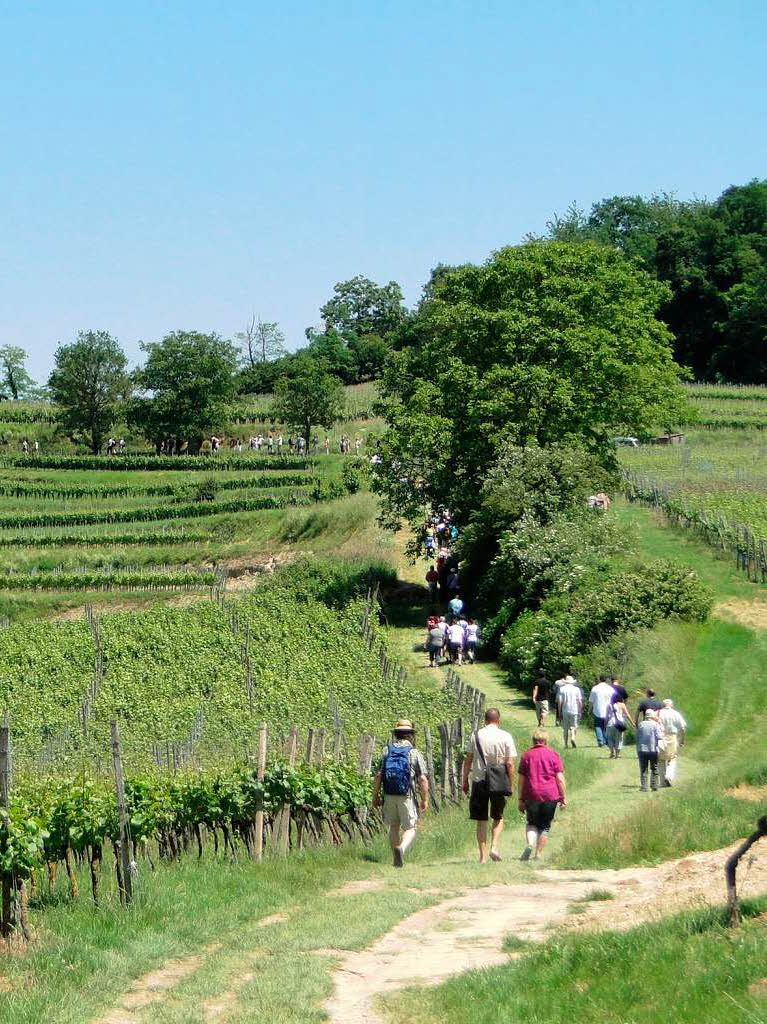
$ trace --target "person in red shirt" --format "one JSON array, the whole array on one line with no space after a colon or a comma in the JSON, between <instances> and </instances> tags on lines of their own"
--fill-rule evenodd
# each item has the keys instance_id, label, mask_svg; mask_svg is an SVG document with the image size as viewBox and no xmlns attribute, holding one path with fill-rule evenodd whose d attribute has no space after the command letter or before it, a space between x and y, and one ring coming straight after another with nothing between
<instances>
[{"instance_id":1,"label":"person in red shirt","mask_svg":"<svg viewBox=\"0 0 767 1024\"><path fill-rule=\"evenodd\" d=\"M519 811L526 813L526 836L527 844L520 858L524 861L529 860L532 854L537 860L547 841L557 805L566 806L566 783L563 764L559 754L548 747L549 736L545 730L537 729L532 735L533 747L523 754L518 767L519 783Z\"/></svg>"}]
</instances>

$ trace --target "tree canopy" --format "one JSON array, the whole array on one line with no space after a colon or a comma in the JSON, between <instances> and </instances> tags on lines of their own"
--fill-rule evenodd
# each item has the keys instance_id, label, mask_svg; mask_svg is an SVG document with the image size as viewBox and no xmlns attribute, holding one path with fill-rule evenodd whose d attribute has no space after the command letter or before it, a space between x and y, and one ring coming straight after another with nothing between
<instances>
[{"instance_id":1,"label":"tree canopy","mask_svg":"<svg viewBox=\"0 0 767 1024\"><path fill-rule=\"evenodd\" d=\"M676 361L691 367L697 379L761 383L767 374L767 179L729 188L715 201L695 200L684 203L666 194L650 196L617 196L595 203L588 216L573 205L562 218L555 216L547 225L550 238L569 241L590 240L617 248L644 269L670 286L670 293L659 309L659 315L673 330Z\"/></svg>"},{"instance_id":2,"label":"tree canopy","mask_svg":"<svg viewBox=\"0 0 767 1024\"><path fill-rule=\"evenodd\" d=\"M16 400L34 398L39 396L40 390L27 371L25 364L28 356L25 350L19 346L9 345L0 346L0 397Z\"/></svg>"},{"instance_id":3,"label":"tree canopy","mask_svg":"<svg viewBox=\"0 0 767 1024\"><path fill-rule=\"evenodd\" d=\"M640 433L677 423L692 415L680 384L681 372L672 359L670 331L655 316L669 289L638 269L618 251L592 243L569 243L550 241L500 249L484 265L441 268L417 314L407 325L410 346L393 355L384 376L382 409L388 424L378 485L384 497L385 517L395 523L402 515L416 523L429 505L449 506L464 523L476 504L483 479L503 443L548 445L556 443L582 447L610 463L615 454L609 438L616 433Z\"/></svg>"},{"instance_id":4,"label":"tree canopy","mask_svg":"<svg viewBox=\"0 0 767 1024\"><path fill-rule=\"evenodd\" d=\"M323 360L304 356L296 361L292 375L277 380L271 414L273 418L286 423L300 431L308 446L313 428L318 425L330 429L343 412L344 404L343 386L338 378L328 372L327 365Z\"/></svg>"},{"instance_id":5,"label":"tree canopy","mask_svg":"<svg viewBox=\"0 0 767 1024\"><path fill-rule=\"evenodd\" d=\"M373 334L382 337L397 328L406 315L401 288L394 280L382 286L358 274L355 278L335 284L333 297L321 307L320 311L326 330L334 329L341 333L352 333L358 336Z\"/></svg>"},{"instance_id":6,"label":"tree canopy","mask_svg":"<svg viewBox=\"0 0 767 1024\"><path fill-rule=\"evenodd\" d=\"M158 342L142 344L142 348L147 354L146 364L135 373L136 386L144 393L130 405L130 422L137 427L158 447L164 443L169 451L179 451L186 441L190 450L197 450L205 437L222 426L227 416L227 403L234 395L234 374L239 360L236 346L216 335L192 331L175 331Z\"/></svg>"},{"instance_id":7,"label":"tree canopy","mask_svg":"<svg viewBox=\"0 0 767 1024\"><path fill-rule=\"evenodd\" d=\"M80 331L75 342L57 347L54 358L54 369L50 374L48 383L53 399L61 406L61 422L75 440L85 440L94 453L99 452L108 433L118 419L119 403L129 394L130 382L127 372L127 359L117 341L106 331Z\"/></svg>"}]
</instances>

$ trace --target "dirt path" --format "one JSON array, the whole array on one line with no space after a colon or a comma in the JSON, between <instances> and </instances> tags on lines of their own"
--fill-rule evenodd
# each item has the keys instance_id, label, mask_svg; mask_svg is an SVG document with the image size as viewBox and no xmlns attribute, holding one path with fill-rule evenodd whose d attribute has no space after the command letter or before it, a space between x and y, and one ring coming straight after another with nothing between
<instances>
[{"instance_id":1,"label":"dirt path","mask_svg":"<svg viewBox=\"0 0 767 1024\"><path fill-rule=\"evenodd\" d=\"M334 975L334 994L325 1007L332 1024L385 1024L374 1006L378 996L412 985L435 985L462 971L506 963L511 955L503 950L504 937L511 935L524 942L540 942L551 936L552 929L624 929L693 906L724 901L723 865L731 849L696 854L652 868L611 871L542 871L533 884L495 885L470 890L407 918L365 950L345 954ZM752 896L767 891L767 843L763 843L741 869L741 895ZM612 893L611 899L588 900L596 889Z\"/></svg>"}]
</instances>

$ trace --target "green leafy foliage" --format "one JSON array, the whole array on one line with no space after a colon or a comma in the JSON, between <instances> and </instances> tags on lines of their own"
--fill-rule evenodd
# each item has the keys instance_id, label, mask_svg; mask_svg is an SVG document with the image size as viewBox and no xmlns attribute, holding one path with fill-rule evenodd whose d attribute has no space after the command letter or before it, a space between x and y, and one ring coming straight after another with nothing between
<instances>
[{"instance_id":1,"label":"green leafy foliage","mask_svg":"<svg viewBox=\"0 0 767 1024\"><path fill-rule=\"evenodd\" d=\"M579 446L599 454L609 466L613 458L610 436L684 421L693 415L680 385L681 373L672 358L669 333L656 314L668 291L619 253L594 244L542 242L500 249L484 264L436 270L418 313L407 326L409 346L392 358L383 379L381 409L388 423L377 480L389 521L396 523L403 515L416 525L431 506L449 507L464 527L476 504L483 480L504 443Z\"/></svg>"},{"instance_id":2,"label":"green leafy foliage","mask_svg":"<svg viewBox=\"0 0 767 1024\"><path fill-rule=\"evenodd\" d=\"M571 592L560 591L547 598L537 611L529 609L522 613L503 637L501 661L514 680L527 684L541 668L548 674L559 674L591 646L603 643L616 634L654 625L664 618L678 618L690 621L705 621L713 604L713 594L687 566L667 561L656 561L628 571L591 575L579 583Z\"/></svg>"}]
</instances>

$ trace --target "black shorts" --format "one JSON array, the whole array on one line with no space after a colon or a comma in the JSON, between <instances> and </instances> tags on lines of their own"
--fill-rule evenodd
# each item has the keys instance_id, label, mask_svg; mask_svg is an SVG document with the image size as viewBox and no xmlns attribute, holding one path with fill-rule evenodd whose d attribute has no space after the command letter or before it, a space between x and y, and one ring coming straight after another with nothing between
<instances>
[{"instance_id":1,"label":"black shorts","mask_svg":"<svg viewBox=\"0 0 767 1024\"><path fill-rule=\"evenodd\" d=\"M479 821L487 821L490 816L495 822L503 818L507 797L502 794L490 794L486 780L472 782L469 802L470 820Z\"/></svg>"},{"instance_id":2,"label":"black shorts","mask_svg":"<svg viewBox=\"0 0 767 1024\"><path fill-rule=\"evenodd\" d=\"M535 829L542 833L548 833L554 818L557 806L559 801L555 800L550 800L546 801L528 801L526 804L526 812L527 826Z\"/></svg>"}]
</instances>

